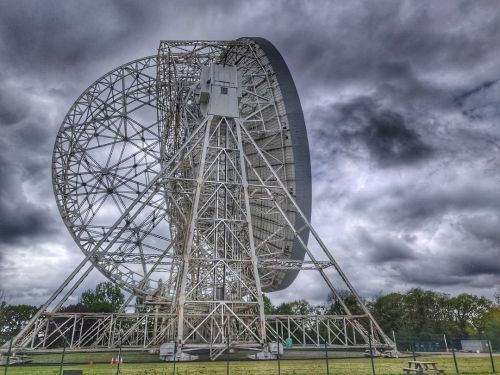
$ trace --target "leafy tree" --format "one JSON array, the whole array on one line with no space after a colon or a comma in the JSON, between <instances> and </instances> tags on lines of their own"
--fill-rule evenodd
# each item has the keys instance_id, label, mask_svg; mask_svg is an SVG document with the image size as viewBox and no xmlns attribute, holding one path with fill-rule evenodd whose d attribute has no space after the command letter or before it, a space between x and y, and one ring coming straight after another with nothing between
<instances>
[{"instance_id":1,"label":"leafy tree","mask_svg":"<svg viewBox=\"0 0 500 375\"><path fill-rule=\"evenodd\" d=\"M471 335L476 335L484 331L485 321L485 316L492 306L492 302L486 298L464 293L450 299L450 305L452 309L454 317L459 329L460 337L467 337Z\"/></svg>"},{"instance_id":2,"label":"leafy tree","mask_svg":"<svg viewBox=\"0 0 500 375\"><path fill-rule=\"evenodd\" d=\"M275 308L275 314L280 315L309 315L315 313L316 311L315 307L311 305L307 300L301 299L302 300L297 300L290 302L286 302L282 303Z\"/></svg>"},{"instance_id":3,"label":"leafy tree","mask_svg":"<svg viewBox=\"0 0 500 375\"><path fill-rule=\"evenodd\" d=\"M79 303L68 305L63 307L58 310L58 312L65 313L87 313L96 312L91 307L85 306L81 303L79 301Z\"/></svg>"},{"instance_id":4,"label":"leafy tree","mask_svg":"<svg viewBox=\"0 0 500 375\"><path fill-rule=\"evenodd\" d=\"M453 316L449 301L450 297L446 294L417 288L409 290L406 294L394 293L377 297L373 302L369 303L369 307L384 331L389 332L393 330L401 337L424 339L430 339L434 334L451 333L456 334L456 325L453 320Z\"/></svg>"},{"instance_id":5,"label":"leafy tree","mask_svg":"<svg viewBox=\"0 0 500 375\"><path fill-rule=\"evenodd\" d=\"M351 313L355 315L359 315L364 314L363 310L360 307L355 296L351 292L347 290L341 290L338 292L340 299L332 293L329 294L325 308L325 314L330 315L334 315L338 314L343 315L346 313L342 306L341 300L347 307Z\"/></svg>"},{"instance_id":6,"label":"leafy tree","mask_svg":"<svg viewBox=\"0 0 500 375\"><path fill-rule=\"evenodd\" d=\"M7 305L5 301L0 302L0 344L4 343L17 334L27 323L38 310L37 306L23 305Z\"/></svg>"},{"instance_id":7,"label":"leafy tree","mask_svg":"<svg viewBox=\"0 0 500 375\"><path fill-rule=\"evenodd\" d=\"M490 308L488 312L484 316L484 323L483 327L485 329L481 332L482 336L491 339L498 340L500 337L500 306L498 307L494 307Z\"/></svg>"},{"instance_id":8,"label":"leafy tree","mask_svg":"<svg viewBox=\"0 0 500 375\"><path fill-rule=\"evenodd\" d=\"M445 294L418 288L414 288L405 294L403 300L405 311L404 317L405 323L402 333L405 336L423 339L431 338L435 333L443 333L446 329L446 323L448 320L446 317L447 306L446 308L446 302L449 297Z\"/></svg>"},{"instance_id":9,"label":"leafy tree","mask_svg":"<svg viewBox=\"0 0 500 375\"><path fill-rule=\"evenodd\" d=\"M383 329L387 332L393 330L401 337L426 340L445 333L454 338L472 337L479 337L481 333L493 328L487 328L486 321L492 327L495 323L495 319L488 314L492 308L492 302L485 298L463 293L453 298L446 294L416 288L410 290L406 294L394 293L379 297L369 305L375 317Z\"/></svg>"},{"instance_id":10,"label":"leafy tree","mask_svg":"<svg viewBox=\"0 0 500 375\"><path fill-rule=\"evenodd\" d=\"M405 315L404 296L399 293L390 293L390 294L377 297L369 306L374 317L384 331L384 332L389 333L393 331L398 333L405 325Z\"/></svg>"},{"instance_id":11,"label":"leafy tree","mask_svg":"<svg viewBox=\"0 0 500 375\"><path fill-rule=\"evenodd\" d=\"M261 296L263 296L264 310L265 314L274 314L276 313L276 309L272 302L270 298L264 294Z\"/></svg>"},{"instance_id":12,"label":"leafy tree","mask_svg":"<svg viewBox=\"0 0 500 375\"><path fill-rule=\"evenodd\" d=\"M98 283L94 291L90 289L82 293L79 303L83 308L89 312L117 312L124 302L124 296L119 287L110 281Z\"/></svg>"}]
</instances>

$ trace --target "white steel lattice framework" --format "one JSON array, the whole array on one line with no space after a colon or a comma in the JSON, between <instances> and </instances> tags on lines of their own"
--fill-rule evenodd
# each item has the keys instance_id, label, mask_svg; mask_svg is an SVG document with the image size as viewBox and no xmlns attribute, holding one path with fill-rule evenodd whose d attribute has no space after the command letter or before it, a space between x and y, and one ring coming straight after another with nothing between
<instances>
[{"instance_id":1,"label":"white steel lattice framework","mask_svg":"<svg viewBox=\"0 0 500 375\"><path fill-rule=\"evenodd\" d=\"M70 350L108 350L120 345L127 349L156 348L164 343L176 342L176 353L207 350L213 360L230 347L265 351L267 342L292 338L295 346L366 347L370 339L375 347L392 347L393 343L382 331L310 223L310 176L307 140L299 101L286 65L277 51L268 41L258 38L244 38L234 41L162 41L157 55L130 62L106 74L87 89L69 110L57 137L53 159L53 177L56 200L65 223L85 257L14 341L15 348L30 350L50 350L66 341ZM286 316L265 316L262 292L280 290L290 285L301 269L317 271L342 308L340 315ZM64 313L59 310L95 267L131 295L118 314ZM219 90L214 79L203 82L203 69L213 65L225 73L231 66L238 70L238 80L221 84L239 91L237 114L211 112L202 108L203 84ZM361 315L353 315L340 297L338 287L349 290L355 296ZM334 275L344 284L335 286ZM129 312L135 296L134 312Z\"/></svg>"}]
</instances>

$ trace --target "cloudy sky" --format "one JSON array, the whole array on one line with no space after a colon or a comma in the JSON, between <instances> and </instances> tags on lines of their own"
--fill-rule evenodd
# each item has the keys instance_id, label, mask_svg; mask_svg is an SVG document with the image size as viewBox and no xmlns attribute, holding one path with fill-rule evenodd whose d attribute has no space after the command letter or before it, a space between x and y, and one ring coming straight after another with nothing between
<instances>
[{"instance_id":1,"label":"cloudy sky","mask_svg":"<svg viewBox=\"0 0 500 375\"><path fill-rule=\"evenodd\" d=\"M466 291L491 297L500 287L500 108L500 47L500 5L493 1L371 1L163 1L4 1L0 1L0 285L11 303L41 304L83 257L60 218L52 192L51 173L52 150L57 130L71 104L95 79L124 62L155 53L161 39L233 39L244 36L262 36L272 41L286 59L299 91L307 123L313 170L313 223L363 297L420 286L454 294ZM290 288L271 297L277 301L302 297L317 303L325 298L326 290L315 276L304 271ZM92 286L103 277L96 273L85 286Z\"/></svg>"}]
</instances>

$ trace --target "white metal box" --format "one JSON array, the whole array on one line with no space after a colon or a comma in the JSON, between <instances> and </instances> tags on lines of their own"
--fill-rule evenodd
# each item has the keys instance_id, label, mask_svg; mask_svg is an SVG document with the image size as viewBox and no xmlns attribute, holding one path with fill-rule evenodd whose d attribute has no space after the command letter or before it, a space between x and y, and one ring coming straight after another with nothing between
<instances>
[{"instance_id":1,"label":"white metal box","mask_svg":"<svg viewBox=\"0 0 500 375\"><path fill-rule=\"evenodd\" d=\"M202 68L200 76L200 84L198 100L201 110L204 115L214 115L230 117L234 118L239 117L239 104L242 94L242 81L241 74L234 65L229 65L212 63Z\"/></svg>"}]
</instances>

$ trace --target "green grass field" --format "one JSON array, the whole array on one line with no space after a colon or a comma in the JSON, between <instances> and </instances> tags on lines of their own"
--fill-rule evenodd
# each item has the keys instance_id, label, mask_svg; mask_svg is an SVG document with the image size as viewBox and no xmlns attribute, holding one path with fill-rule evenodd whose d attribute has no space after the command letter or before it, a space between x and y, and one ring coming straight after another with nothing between
<instances>
[{"instance_id":1,"label":"green grass field","mask_svg":"<svg viewBox=\"0 0 500 375\"><path fill-rule=\"evenodd\" d=\"M307 375L326 374L326 360L280 360L281 374L292 375ZM236 375L278 374L278 361L236 361L228 363L230 374ZM372 374L370 359L364 358L356 358L354 359L334 359L329 361L330 374L347 374L351 375ZM176 374L181 375L227 374L226 362L185 362L176 364ZM125 363L120 366L120 374L135 375L173 375L173 363ZM460 374L483 374L492 373L491 365L489 357L459 354L458 359ZM378 358L374 360L376 374L403 374L402 368L407 366L408 358L390 359L382 359ZM8 375L28 374L59 375L59 365L42 366L34 365L26 366L16 365L8 368ZM66 365L63 369L82 369L85 375L116 375L118 366L109 364L84 365ZM439 367L449 374L456 373L451 355L440 355L438 356L418 357L418 360L437 362ZM66 356L66 360L80 361L91 356L95 361L110 357L109 353L88 354L80 353L71 353ZM51 362L55 364L56 355L50 354L43 357L37 357L36 362ZM495 366L500 372L500 356L495 356ZM132 360L131 353L127 353L124 357ZM0 366L0 374L3 374L4 368ZM158 359L155 355L151 359Z\"/></svg>"}]
</instances>

